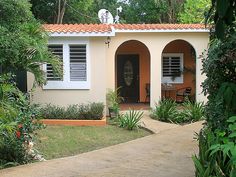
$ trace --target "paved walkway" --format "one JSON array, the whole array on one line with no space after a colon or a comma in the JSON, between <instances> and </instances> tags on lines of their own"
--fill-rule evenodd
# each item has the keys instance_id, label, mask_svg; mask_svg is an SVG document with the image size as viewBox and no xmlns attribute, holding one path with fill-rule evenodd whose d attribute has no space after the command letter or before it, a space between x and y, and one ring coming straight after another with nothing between
<instances>
[{"instance_id":1,"label":"paved walkway","mask_svg":"<svg viewBox=\"0 0 236 177\"><path fill-rule=\"evenodd\" d=\"M74 156L42 162L1 170L0 175L2 177L77 177L81 176L90 177L123 177L125 176L136 177L194 177L194 167L191 158L192 154L197 153L197 143L193 140L194 132L198 132L202 126L202 122L199 122L184 126L175 126L158 122L152 122L146 115L144 119L146 126L151 126L152 130L158 133L149 136L121 144L86 153Z\"/></svg>"},{"instance_id":2,"label":"paved walkway","mask_svg":"<svg viewBox=\"0 0 236 177\"><path fill-rule=\"evenodd\" d=\"M152 119L149 117L150 113L150 111L144 110L144 115L142 119L143 124L142 126L150 130L154 133L156 133L156 134L161 132L164 131L179 127L179 125L173 124L157 121L153 119Z\"/></svg>"}]
</instances>

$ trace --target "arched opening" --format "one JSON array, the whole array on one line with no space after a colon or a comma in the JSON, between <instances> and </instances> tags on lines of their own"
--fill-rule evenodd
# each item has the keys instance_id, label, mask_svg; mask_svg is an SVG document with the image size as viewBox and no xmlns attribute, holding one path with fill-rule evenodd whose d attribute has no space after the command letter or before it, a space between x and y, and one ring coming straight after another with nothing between
<instances>
[{"instance_id":1,"label":"arched opening","mask_svg":"<svg viewBox=\"0 0 236 177\"><path fill-rule=\"evenodd\" d=\"M162 53L162 98L169 98L177 101L178 102L183 102L186 97L184 94L187 93L186 95L193 101L195 101L196 94L196 54L195 50L192 45L188 42L183 40L174 40L166 45Z\"/></svg>"},{"instance_id":2,"label":"arched opening","mask_svg":"<svg viewBox=\"0 0 236 177\"><path fill-rule=\"evenodd\" d=\"M144 103L149 105L150 101L150 54L148 49L145 44L139 41L135 40L130 40L123 43L117 48L115 56L116 72L115 76L116 82L116 88L120 88L120 94L124 99L123 103Z\"/></svg>"}]
</instances>

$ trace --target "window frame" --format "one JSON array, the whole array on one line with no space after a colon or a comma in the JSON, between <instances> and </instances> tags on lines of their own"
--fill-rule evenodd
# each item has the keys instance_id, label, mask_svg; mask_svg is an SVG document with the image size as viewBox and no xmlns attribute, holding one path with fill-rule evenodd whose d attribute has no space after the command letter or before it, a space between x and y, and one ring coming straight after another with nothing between
<instances>
[{"instance_id":1,"label":"window frame","mask_svg":"<svg viewBox=\"0 0 236 177\"><path fill-rule=\"evenodd\" d=\"M58 39L49 40L47 45L59 45L57 44L63 45L63 80L57 81L59 80L51 81L53 80L48 80L46 84L43 87L44 90L57 89L79 89L83 90L83 89L87 90L90 89L91 85L90 81L90 57L89 53L90 49L89 40L87 39L69 39L62 38ZM86 76L87 80L85 81L70 81L70 45L86 45ZM46 64L43 65L43 70L46 74L47 71L46 68Z\"/></svg>"},{"instance_id":2,"label":"window frame","mask_svg":"<svg viewBox=\"0 0 236 177\"><path fill-rule=\"evenodd\" d=\"M163 57L180 57L180 67L181 71L183 71L184 65L184 54L182 53L164 53L163 52L162 56L161 60L162 59L161 63L162 69L161 74L162 72L162 83L180 84L183 84L184 82L184 76L182 72L181 75L180 77L175 77L174 81L172 78L172 77L167 76L163 76Z\"/></svg>"}]
</instances>

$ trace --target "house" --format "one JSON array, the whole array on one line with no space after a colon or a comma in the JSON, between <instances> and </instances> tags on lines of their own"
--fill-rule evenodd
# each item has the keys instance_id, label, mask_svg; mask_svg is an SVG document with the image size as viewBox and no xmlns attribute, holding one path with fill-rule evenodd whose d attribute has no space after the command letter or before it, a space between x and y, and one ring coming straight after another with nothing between
<instances>
[{"instance_id":1,"label":"house","mask_svg":"<svg viewBox=\"0 0 236 177\"><path fill-rule=\"evenodd\" d=\"M63 78L56 78L52 74L50 65L45 65L44 69L46 73L48 82L41 88L39 87L34 90L32 98L33 102L38 103L50 103L65 106L69 104L77 104L91 102L102 102L106 103L106 93L108 88L114 89L121 86L121 94L125 98L125 102L150 102L151 108L164 96L175 97L175 90L166 90L162 88L163 84L171 84L176 89L186 87L192 87L192 96L198 101L206 101L206 97L203 95L201 85L205 77L201 72L202 66L202 60L200 56L207 48L209 40L209 31L203 24L102 24L47 24L43 27L50 33L50 38L48 44L50 49L63 60ZM28 89L32 88L33 76L28 73ZM150 85L150 98L146 98L146 87Z\"/></svg>"}]
</instances>

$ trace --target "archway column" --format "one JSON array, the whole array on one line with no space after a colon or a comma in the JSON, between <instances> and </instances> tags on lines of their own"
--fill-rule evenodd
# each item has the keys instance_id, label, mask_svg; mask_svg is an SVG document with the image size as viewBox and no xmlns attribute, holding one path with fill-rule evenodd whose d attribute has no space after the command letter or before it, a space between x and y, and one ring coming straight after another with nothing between
<instances>
[{"instance_id":1,"label":"archway column","mask_svg":"<svg viewBox=\"0 0 236 177\"><path fill-rule=\"evenodd\" d=\"M206 79L206 75L204 74L202 74L202 70L203 66L202 57L201 58L202 52L203 51L200 47L196 47L196 56L199 56L196 59L196 101L199 102L207 102L207 98L203 93L202 82Z\"/></svg>"},{"instance_id":2,"label":"archway column","mask_svg":"<svg viewBox=\"0 0 236 177\"><path fill-rule=\"evenodd\" d=\"M151 92L150 105L152 108L155 107L155 104L158 103L161 98L161 78L162 74L161 59L162 51L160 50L156 50L158 49L153 46L150 46L149 51L150 49L151 58L150 56L151 63L150 70L151 68L150 76L151 74L150 80Z\"/></svg>"}]
</instances>

